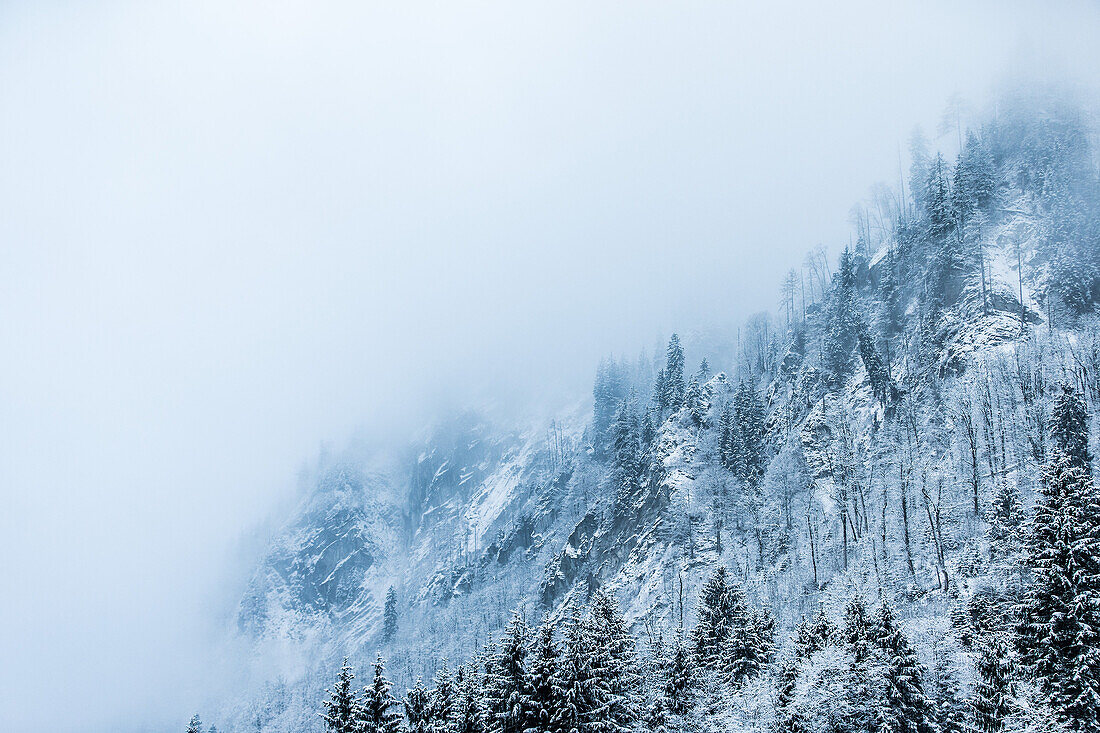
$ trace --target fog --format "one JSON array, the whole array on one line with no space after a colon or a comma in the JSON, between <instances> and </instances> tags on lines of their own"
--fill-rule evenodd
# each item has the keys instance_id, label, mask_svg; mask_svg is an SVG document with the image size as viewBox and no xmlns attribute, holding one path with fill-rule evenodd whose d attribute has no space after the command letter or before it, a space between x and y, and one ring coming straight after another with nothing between
<instances>
[{"instance_id":1,"label":"fog","mask_svg":"<svg viewBox=\"0 0 1100 733\"><path fill-rule=\"evenodd\" d=\"M730 322L774 305L781 276L819 242L835 248L849 242L848 210L877 181L897 181L900 149L917 123L948 151L953 137L934 138L940 110L954 92L978 104L1014 74L1043 70L1094 89L1100 61L1100 10L1092 3L910 3L667 3L219 3L5 3L0 9L0 488L0 728L11 731L170 730L216 692L227 693L217 643L250 558L250 538L293 497L296 473L326 445L405 434L445 407L486 399L518 405L582 398L602 354L635 352L674 330Z\"/></svg>"}]
</instances>

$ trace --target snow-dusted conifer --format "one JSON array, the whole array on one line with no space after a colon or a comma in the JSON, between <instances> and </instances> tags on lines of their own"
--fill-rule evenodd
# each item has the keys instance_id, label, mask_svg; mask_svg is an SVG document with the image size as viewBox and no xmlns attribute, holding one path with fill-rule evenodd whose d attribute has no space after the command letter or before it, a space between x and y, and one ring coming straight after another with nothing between
<instances>
[{"instance_id":1,"label":"snow-dusted conifer","mask_svg":"<svg viewBox=\"0 0 1100 733\"><path fill-rule=\"evenodd\" d=\"M393 586L390 586L387 592L384 606L383 619L383 633L382 635L383 643L388 643L392 641L396 635L398 625L397 602L396 592Z\"/></svg>"},{"instance_id":2,"label":"snow-dusted conifer","mask_svg":"<svg viewBox=\"0 0 1100 733\"><path fill-rule=\"evenodd\" d=\"M396 733L401 727L401 715L397 709L397 701L391 693L391 684L384 674L384 661L381 655L378 655L374 664L372 681L364 692L362 703L362 726L357 730L361 733Z\"/></svg>"},{"instance_id":3,"label":"snow-dusted conifer","mask_svg":"<svg viewBox=\"0 0 1100 733\"><path fill-rule=\"evenodd\" d=\"M345 657L338 673L336 681L333 687L329 692L329 698L323 701L324 712L320 715L325 722L326 729L332 733L358 733L361 723L362 713L358 696L352 685L354 678L353 669Z\"/></svg>"}]
</instances>

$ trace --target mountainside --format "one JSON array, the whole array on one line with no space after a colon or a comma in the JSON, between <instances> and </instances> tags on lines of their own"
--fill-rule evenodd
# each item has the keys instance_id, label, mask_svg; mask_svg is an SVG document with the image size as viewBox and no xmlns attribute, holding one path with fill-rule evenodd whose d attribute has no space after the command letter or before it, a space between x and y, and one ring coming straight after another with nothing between
<instances>
[{"instance_id":1,"label":"mountainside","mask_svg":"<svg viewBox=\"0 0 1100 733\"><path fill-rule=\"evenodd\" d=\"M399 698L422 676L471 662L487 726L516 731L490 714L510 640L522 638L533 676L541 642L519 630L545 620L564 666L582 623L572 618L607 602L621 610L638 679L608 688L606 706L576 730L771 730L899 731L1099 729L1052 679L1066 674L1066 657L1043 659L1035 646L1058 643L1057 629L1028 641L1040 582L1060 559L1037 560L1036 533L1046 507L1073 505L1073 499L1048 500L1071 426L1094 448L1100 385L1100 191L1093 131L1080 110L1053 92L1005 98L948 162L914 137L908 185L856 210L855 243L834 262L815 251L782 285L780 314L754 316L727 345L673 336L662 359L608 360L599 365L591 403L530 426L500 425L472 412L439 422L424 441L379 466L334 459L320 469L315 489L275 539L238 609L237 633L256 647L293 646L305 667L222 711L222 730L323 731L321 701L346 656L368 683L370 664L380 651ZM1073 585L1088 613L1100 614L1100 598L1081 577L1095 571L1096 556L1083 554ZM1083 663L1078 699L1100 693L1100 664ZM1100 522L1100 506L1088 500L1074 522ZM1059 524L1063 544L1100 539ZM386 595L393 587L396 629L386 629ZM1091 497L1091 462L1085 461L1079 493ZM433 730L460 730L444 715ZM1072 423L1075 399L1088 416Z\"/></svg>"}]
</instances>

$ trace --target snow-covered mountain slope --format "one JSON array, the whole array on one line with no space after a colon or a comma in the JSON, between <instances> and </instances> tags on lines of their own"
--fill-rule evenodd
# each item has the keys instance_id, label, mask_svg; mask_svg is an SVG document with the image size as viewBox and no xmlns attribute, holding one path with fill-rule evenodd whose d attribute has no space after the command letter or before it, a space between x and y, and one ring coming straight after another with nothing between
<instances>
[{"instance_id":1,"label":"snow-covered mountain slope","mask_svg":"<svg viewBox=\"0 0 1100 733\"><path fill-rule=\"evenodd\" d=\"M999 615L1005 626L1019 595L1022 515L1033 507L1049 450L1049 421L1057 384L1076 389L1093 409L1092 442L1100 399L1100 334L1094 315L1100 296L1100 216L1094 207L1095 173L1084 175L1080 201L1033 173L1040 164L1050 169L1045 123L1025 116L973 136L951 177L942 158L914 158L913 191L921 191L920 207L879 212L891 225L842 254L835 270L820 263L804 274L800 303L789 287L785 319L756 316L732 339L687 339L686 352L706 359L692 377L678 336L670 340L666 361L603 362L590 401L555 417L517 426L472 412L448 419L380 465L342 461L325 467L315 489L275 540L240 606L237 630L259 650L272 638L299 644L311 666L282 692L293 701L277 713L234 713L273 730L300 729L322 680L346 654L360 666L381 649L399 690L447 660L468 660L503 628L515 608L529 619L566 617L601 587L615 596L643 654L660 655L661 641L694 623L701 585L723 567L748 601L775 620L776 651L789 650L797 623L821 610L837 621L851 597L889 600L926 670L946 662L973 678L972 640ZM397 635L383 638L383 603L391 586L397 599ZM718 730L733 708L710 706ZM1078 211L1072 231L1061 225L1064 207ZM758 690L767 701L776 695L772 678Z\"/></svg>"}]
</instances>

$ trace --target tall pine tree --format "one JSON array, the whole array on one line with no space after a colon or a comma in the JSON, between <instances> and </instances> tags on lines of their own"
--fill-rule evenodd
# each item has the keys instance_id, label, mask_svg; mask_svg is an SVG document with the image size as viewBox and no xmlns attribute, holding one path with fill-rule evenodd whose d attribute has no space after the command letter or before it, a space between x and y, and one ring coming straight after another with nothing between
<instances>
[{"instance_id":1,"label":"tall pine tree","mask_svg":"<svg viewBox=\"0 0 1100 733\"><path fill-rule=\"evenodd\" d=\"M372 683L365 689L362 701L362 726L356 730L360 733L395 733L401 729L401 715L397 709L397 701L391 693L392 685L385 675L383 658L379 654L374 664Z\"/></svg>"},{"instance_id":2,"label":"tall pine tree","mask_svg":"<svg viewBox=\"0 0 1100 733\"><path fill-rule=\"evenodd\" d=\"M358 696L352 686L354 676L353 669L345 657L338 673L336 681L329 693L329 698L323 701L324 712L320 715L325 722L326 729L332 733L358 733L361 725L362 713Z\"/></svg>"},{"instance_id":3,"label":"tall pine tree","mask_svg":"<svg viewBox=\"0 0 1100 733\"><path fill-rule=\"evenodd\" d=\"M1100 539L1100 502L1091 477L1091 461L1088 451L1087 417L1084 402L1074 390L1066 386L1056 400L1052 416L1052 455L1043 475L1043 496L1032 522L1028 546L1028 563L1033 576L1022 609L1021 646L1026 662L1032 665L1043 692L1047 694L1055 711L1073 730L1092 731L1100 727Z\"/></svg>"}]
</instances>

